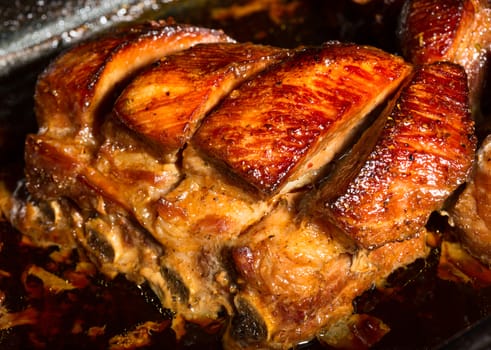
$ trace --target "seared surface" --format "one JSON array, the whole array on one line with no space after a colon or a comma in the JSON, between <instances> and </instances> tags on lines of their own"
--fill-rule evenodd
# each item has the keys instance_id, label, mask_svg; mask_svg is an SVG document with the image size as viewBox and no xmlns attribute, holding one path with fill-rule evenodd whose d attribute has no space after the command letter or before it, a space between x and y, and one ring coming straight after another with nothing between
<instances>
[{"instance_id":1,"label":"seared surface","mask_svg":"<svg viewBox=\"0 0 491 350\"><path fill-rule=\"evenodd\" d=\"M466 74L460 66L446 63L437 63L419 68L393 105L376 125L382 124L382 130L369 130L320 191L316 210L321 217L330 220L361 246L369 249L390 242L399 241L416 236L426 223L431 212L441 208L446 198L461 184L465 182L469 174L475 149L474 125L470 113L468 102Z\"/></svg>"},{"instance_id":2,"label":"seared surface","mask_svg":"<svg viewBox=\"0 0 491 350\"><path fill-rule=\"evenodd\" d=\"M141 135L158 144L159 153L175 155L185 144L193 134L206 114L237 86L244 81L270 65L281 60L289 54L288 50L273 47L249 44L220 43L200 45L164 58L153 68L139 75L124 91L115 105L115 114L128 127Z\"/></svg>"},{"instance_id":3,"label":"seared surface","mask_svg":"<svg viewBox=\"0 0 491 350\"><path fill-rule=\"evenodd\" d=\"M416 63L427 63L442 60L448 60L462 65L466 72L470 91L470 101L479 136L485 138L489 133L490 122L489 116L484 115L482 99L482 92L488 70L487 63L491 46L491 7L489 1L473 0L446 1L436 6L434 2L423 0L408 1L405 6L401 23L401 42L403 50L407 58ZM477 164L470 180L465 189L449 207L452 223L456 226L460 239L471 253L485 263L490 264L488 251L490 247L490 243L487 214L489 185L486 179L491 175L486 162L487 145L488 141L484 141L476 159ZM430 10L439 15L428 18L427 14Z\"/></svg>"},{"instance_id":4,"label":"seared surface","mask_svg":"<svg viewBox=\"0 0 491 350\"><path fill-rule=\"evenodd\" d=\"M467 72L472 106L477 110L485 77L485 67L491 43L491 10L489 2L484 0L450 0L437 2L429 0L412 0L406 2L402 11L400 27L401 48L406 58L410 61L417 64L425 64L440 61L450 61L462 65Z\"/></svg>"},{"instance_id":5,"label":"seared surface","mask_svg":"<svg viewBox=\"0 0 491 350\"><path fill-rule=\"evenodd\" d=\"M458 45L465 44L458 40L463 38L476 13L472 0L462 0L442 1L440 6L435 6L434 1L424 0L407 1L403 10L401 28L401 37L403 48L407 56L416 63L429 63L440 60L442 57L451 55ZM429 16L430 12L437 12L438 16Z\"/></svg>"},{"instance_id":6,"label":"seared surface","mask_svg":"<svg viewBox=\"0 0 491 350\"><path fill-rule=\"evenodd\" d=\"M208 157L260 191L267 194L286 191L303 186L316 178L324 165L346 146L352 136L374 108L378 106L399 84L409 72L409 66L400 59L376 49L346 44L327 43L323 48L306 49L297 53L290 59L237 89L225 99L220 107L207 118L192 140L193 144Z\"/></svg>"},{"instance_id":7,"label":"seared surface","mask_svg":"<svg viewBox=\"0 0 491 350\"><path fill-rule=\"evenodd\" d=\"M94 115L106 111L112 104L113 94L117 92L118 86L144 66L170 53L182 50L200 42L231 42L232 40L222 32L213 30L184 25L149 22L133 28L120 31L88 43L81 44L60 57L41 75L36 90L36 116L42 132L57 132L61 134L73 136L79 134L83 138L91 138L90 130L84 129L98 124Z\"/></svg>"}]
</instances>

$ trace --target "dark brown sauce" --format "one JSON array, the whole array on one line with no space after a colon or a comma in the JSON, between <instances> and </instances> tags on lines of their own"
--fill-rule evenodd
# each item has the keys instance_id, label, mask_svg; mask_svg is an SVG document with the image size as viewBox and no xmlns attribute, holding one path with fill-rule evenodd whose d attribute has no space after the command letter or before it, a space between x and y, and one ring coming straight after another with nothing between
<instances>
[{"instance_id":1,"label":"dark brown sauce","mask_svg":"<svg viewBox=\"0 0 491 350\"><path fill-rule=\"evenodd\" d=\"M76 251L66 262L54 263L50 256L57 248L38 248L25 243L19 234L6 222L0 222L0 240L3 244L0 256L0 269L11 275L0 277L0 289L4 294L3 305L11 312L19 312L30 307L38 311L37 323L0 331L0 349L107 349L111 338L126 332L147 321L152 321L164 324L163 331L155 332L151 337L151 342L142 349L220 349L220 331L211 332L194 325L189 325L187 335L178 343L170 326L171 313L161 308L157 298L147 286L137 286L121 277L109 281L100 275L88 276L88 284L80 288L59 293L50 292L37 277L23 275L30 265L34 264L60 276L66 276L75 270L77 258ZM491 287L477 289L468 284L446 281L437 277L439 257L439 249L433 249L428 259L419 260L407 268L396 272L390 277L386 289L368 291L355 301L356 311L378 317L392 329L373 349L431 349L491 314ZM303 349L318 349L323 348L318 342L302 346ZM99 328L101 333L90 333Z\"/></svg>"}]
</instances>

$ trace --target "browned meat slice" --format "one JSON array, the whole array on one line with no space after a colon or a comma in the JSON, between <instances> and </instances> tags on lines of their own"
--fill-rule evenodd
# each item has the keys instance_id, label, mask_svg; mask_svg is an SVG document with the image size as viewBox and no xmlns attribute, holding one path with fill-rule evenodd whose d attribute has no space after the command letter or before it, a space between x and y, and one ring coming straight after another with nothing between
<instances>
[{"instance_id":1,"label":"browned meat slice","mask_svg":"<svg viewBox=\"0 0 491 350\"><path fill-rule=\"evenodd\" d=\"M487 71L487 59L489 55L491 39L491 10L489 1L474 0L448 1L440 1L414 0L407 2L401 25L402 31L402 44L408 58L419 63L431 62L439 60L448 60L462 65L466 69L471 95L471 105L476 122L479 135L483 137L489 133L490 127L490 119L480 113L480 104L483 81ZM484 263L491 264L491 255L488 251L491 247L491 237L489 211L490 207L489 190L489 179L491 175L491 169L487 164L487 158L489 154L489 139L486 139L477 154L477 163L472 176L464 191L447 208L452 222L456 227L465 248ZM439 15L428 18L425 14L430 11Z\"/></svg>"},{"instance_id":2,"label":"browned meat slice","mask_svg":"<svg viewBox=\"0 0 491 350\"><path fill-rule=\"evenodd\" d=\"M427 254L424 235L407 241L388 244L372 251L362 250L357 251L337 238L336 233L309 215L299 215L295 206L295 200L283 201L264 219L241 236L233 251L233 257L239 277L239 292L235 299L237 310L226 338L234 349L233 343L238 348L249 348L253 349L266 347L288 349L300 342L310 340L324 328L329 328L342 321L353 312L352 300L365 290L379 283L395 269L406 265Z\"/></svg>"},{"instance_id":3,"label":"browned meat slice","mask_svg":"<svg viewBox=\"0 0 491 350\"><path fill-rule=\"evenodd\" d=\"M179 53L167 56L151 69L140 75L125 89L115 105L115 112L119 119L128 127L141 135L158 144L159 152L173 155L180 150L192 135L202 119L216 104L234 88L248 78L288 55L289 51L273 47L249 44L220 43L199 45Z\"/></svg>"},{"instance_id":4,"label":"browned meat slice","mask_svg":"<svg viewBox=\"0 0 491 350\"><path fill-rule=\"evenodd\" d=\"M482 0L447 0L443 1L425 0L410 0L405 3L401 18L400 29L401 45L405 55L412 63L423 64L441 61L450 61L462 65L465 69L468 75L471 100L473 107L477 106L485 74L485 66L491 42L491 9L488 1Z\"/></svg>"},{"instance_id":5,"label":"browned meat slice","mask_svg":"<svg viewBox=\"0 0 491 350\"><path fill-rule=\"evenodd\" d=\"M477 158L475 167L473 177L457 200L454 206L449 209L450 217L460 233L459 236L463 243L464 247L468 249L470 253L485 263L491 266L491 136L487 136L477 153Z\"/></svg>"},{"instance_id":6,"label":"browned meat slice","mask_svg":"<svg viewBox=\"0 0 491 350\"><path fill-rule=\"evenodd\" d=\"M469 111L466 76L462 67L448 63L436 63L419 69L394 103L392 110L388 110L381 121L382 127L378 132L371 130L363 138L328 181L323 184L315 210L322 217L338 226L361 246L370 249L391 242L403 240L417 235L426 223L432 211L440 209L448 196L467 179L474 155L475 147L474 127Z\"/></svg>"},{"instance_id":7,"label":"browned meat slice","mask_svg":"<svg viewBox=\"0 0 491 350\"><path fill-rule=\"evenodd\" d=\"M50 65L40 78L36 90L36 115L42 132L57 132L63 135L75 135L80 133L83 139L91 138L90 130L97 117L101 117L101 108L114 101L107 101L112 95L120 84L133 75L136 71L167 54L185 49L197 43L212 42L231 42L232 40L222 32L208 29L185 25L170 24L163 22L150 22L139 26L125 29L97 40L82 44L62 55Z\"/></svg>"},{"instance_id":8,"label":"browned meat slice","mask_svg":"<svg viewBox=\"0 0 491 350\"><path fill-rule=\"evenodd\" d=\"M127 209L138 207L137 202L143 201L143 196L152 198L166 190L180 178L176 166L161 164L153 155L148 146L133 135L115 125L111 118L107 121L108 110L112 103L117 89L142 68L170 53L174 53L199 43L232 42L223 32L209 29L163 22L152 22L110 33L99 39L82 44L63 54L52 63L40 77L36 89L36 114L40 128L39 134L30 136L26 146L26 167L27 187L39 198L51 199L62 196L73 197L82 208L91 203L82 205L81 200L91 196L83 195L82 189L93 188L88 193L103 193L112 201ZM98 150L98 144L109 138L111 143L108 147L103 146ZM79 186L80 180L91 186ZM139 188L139 196L130 194ZM134 145L130 150L127 146L128 142ZM101 157L104 161L94 162L94 155L98 161ZM107 178L109 172L113 179Z\"/></svg>"},{"instance_id":9,"label":"browned meat slice","mask_svg":"<svg viewBox=\"0 0 491 350\"><path fill-rule=\"evenodd\" d=\"M192 140L193 144L216 163L224 166L245 182L264 193L284 192L302 186L316 178L323 166L331 160L347 143L372 110L382 102L401 82L409 73L410 67L400 59L376 49L346 44L330 43L321 48L307 49L296 53L293 57L238 88L225 99L218 109L205 119Z\"/></svg>"}]
</instances>

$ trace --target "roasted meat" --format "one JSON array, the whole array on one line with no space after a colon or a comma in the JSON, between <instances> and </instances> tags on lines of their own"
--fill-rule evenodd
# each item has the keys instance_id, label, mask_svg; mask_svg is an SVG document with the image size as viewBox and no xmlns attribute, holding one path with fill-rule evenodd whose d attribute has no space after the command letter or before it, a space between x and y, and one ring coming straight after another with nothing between
<instances>
[{"instance_id":1,"label":"roasted meat","mask_svg":"<svg viewBox=\"0 0 491 350\"><path fill-rule=\"evenodd\" d=\"M54 244L77 248L110 278L122 273L131 281L150 284L164 307L175 313L173 328L180 337L184 322L225 324L224 345L228 348L287 348L329 332L332 326L349 320L353 312L352 300L368 288L382 283L391 272L427 255L425 223L432 211L439 209L447 196L465 180L471 166L475 147L465 72L455 64L439 63L416 68L399 57L368 46L330 42L318 47L286 49L234 41L220 31L160 22L129 28L74 48L58 57L40 77L35 94L39 133L27 136L25 155L25 183L11 198L8 210L12 224L39 244Z\"/></svg>"},{"instance_id":2,"label":"roasted meat","mask_svg":"<svg viewBox=\"0 0 491 350\"><path fill-rule=\"evenodd\" d=\"M405 2L402 12L399 32L401 43L401 48L406 58L410 61L417 64L426 64L441 61L450 61L462 65L467 73L472 106L478 110L480 96L486 74L486 63L491 42L491 8L489 2L484 0L447 0L443 1L425 0L410 0Z\"/></svg>"},{"instance_id":3,"label":"roasted meat","mask_svg":"<svg viewBox=\"0 0 491 350\"><path fill-rule=\"evenodd\" d=\"M392 109L387 111L374 125L373 130L365 134L358 146L354 147L323 185L316 210L320 216L329 220L361 246L368 249L414 237L423 228L432 212L442 208L445 200L455 189L467 179L475 149L474 124L470 115L465 72L460 66L442 63L436 63L418 68L411 82L401 93Z\"/></svg>"},{"instance_id":4,"label":"roasted meat","mask_svg":"<svg viewBox=\"0 0 491 350\"><path fill-rule=\"evenodd\" d=\"M118 118L129 128L156 143L160 154L165 155L174 155L184 146L195 131L204 117L222 98L230 93L237 85L273 63L285 58L290 54L288 50L259 45L222 43L214 45L209 44L198 45L191 49L162 59L155 67L140 75L126 88L116 103L115 112Z\"/></svg>"},{"instance_id":5,"label":"roasted meat","mask_svg":"<svg viewBox=\"0 0 491 350\"><path fill-rule=\"evenodd\" d=\"M469 0L465 1L449 1L439 2L423 0L413 0L406 3L401 19L401 45L407 58L416 63L426 63L443 60L461 64L467 73L471 107L481 134L477 136L485 138L477 153L475 165L471 178L461 193L447 207L451 222L456 228L458 238L469 252L486 264L491 264L489 249L491 245L491 232L488 214L490 202L489 195L489 179L491 171L488 165L490 118L481 113L480 104L484 80L488 71L487 60L491 47L491 7L488 1ZM439 14L431 17L429 26L427 12Z\"/></svg>"},{"instance_id":6,"label":"roasted meat","mask_svg":"<svg viewBox=\"0 0 491 350\"><path fill-rule=\"evenodd\" d=\"M378 50L340 44L329 43L322 49L308 49L298 52L295 56L245 84L229 96L216 111L206 118L192 141L210 160L228 170L263 193L285 192L312 182L322 171L323 166L345 147L371 110L382 102L408 72L408 66Z\"/></svg>"}]
</instances>

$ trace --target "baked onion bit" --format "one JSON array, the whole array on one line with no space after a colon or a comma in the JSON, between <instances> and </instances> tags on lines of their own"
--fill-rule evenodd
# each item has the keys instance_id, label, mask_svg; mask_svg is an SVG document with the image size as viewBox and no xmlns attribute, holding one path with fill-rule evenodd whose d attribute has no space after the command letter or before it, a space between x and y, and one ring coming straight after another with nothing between
<instances>
[{"instance_id":1,"label":"baked onion bit","mask_svg":"<svg viewBox=\"0 0 491 350\"><path fill-rule=\"evenodd\" d=\"M27 276L34 276L40 279L44 286L45 290L55 294L60 293L64 291L72 290L76 288L73 284L66 280L61 278L54 274L40 267L35 265L31 265L27 270L25 274L27 279Z\"/></svg>"},{"instance_id":2,"label":"baked onion bit","mask_svg":"<svg viewBox=\"0 0 491 350\"><path fill-rule=\"evenodd\" d=\"M39 322L39 313L34 307L30 307L18 312L9 312L4 306L0 306L0 330L7 330L17 326L28 325L33 325Z\"/></svg>"}]
</instances>

